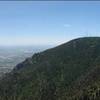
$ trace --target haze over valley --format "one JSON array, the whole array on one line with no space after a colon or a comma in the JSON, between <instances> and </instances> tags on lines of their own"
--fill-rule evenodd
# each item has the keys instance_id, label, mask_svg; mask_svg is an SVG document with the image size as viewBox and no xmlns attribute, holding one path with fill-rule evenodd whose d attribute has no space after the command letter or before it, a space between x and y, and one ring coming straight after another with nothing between
<instances>
[{"instance_id":1,"label":"haze over valley","mask_svg":"<svg viewBox=\"0 0 100 100\"><path fill-rule=\"evenodd\" d=\"M53 46L48 46L44 45L46 46L41 45L43 46L0 46L0 75L2 75L2 74L10 71L19 63L23 61L27 58L30 57L35 53L40 52L48 48L52 47Z\"/></svg>"},{"instance_id":2,"label":"haze over valley","mask_svg":"<svg viewBox=\"0 0 100 100\"><path fill-rule=\"evenodd\" d=\"M0 2L0 100L100 100L100 1L78 1L80 0L74 1L75 0L67 1L64 0L60 1L46 1L18 0L19 1L13 0L9 1L5 0Z\"/></svg>"}]
</instances>

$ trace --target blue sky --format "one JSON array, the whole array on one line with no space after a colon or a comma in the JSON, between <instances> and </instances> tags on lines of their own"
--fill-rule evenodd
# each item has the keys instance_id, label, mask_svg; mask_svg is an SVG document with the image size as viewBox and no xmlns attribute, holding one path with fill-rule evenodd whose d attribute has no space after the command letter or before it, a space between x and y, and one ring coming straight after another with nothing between
<instances>
[{"instance_id":1,"label":"blue sky","mask_svg":"<svg viewBox=\"0 0 100 100\"><path fill-rule=\"evenodd\" d=\"M19 1L0 1L0 45L56 45L61 44L70 40L71 39L83 36L100 36L100 2L98 1L87 1L89 2L83 1L70 1L72 2L66 1L46 1L48 2L44 1Z\"/></svg>"}]
</instances>

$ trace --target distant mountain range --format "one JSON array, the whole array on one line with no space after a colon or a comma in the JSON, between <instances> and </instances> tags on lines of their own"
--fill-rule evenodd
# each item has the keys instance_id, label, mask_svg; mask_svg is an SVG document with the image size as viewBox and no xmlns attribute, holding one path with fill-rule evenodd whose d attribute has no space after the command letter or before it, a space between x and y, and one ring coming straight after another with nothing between
<instances>
[{"instance_id":1,"label":"distant mountain range","mask_svg":"<svg viewBox=\"0 0 100 100\"><path fill-rule=\"evenodd\" d=\"M48 49L44 51L39 53L35 53L32 57L28 58L24 61L23 62L18 64L10 73L4 75L0 80L0 100L100 100L100 37L83 37L85 38L80 38L72 40L66 43L61 45L54 48Z\"/></svg>"}]
</instances>

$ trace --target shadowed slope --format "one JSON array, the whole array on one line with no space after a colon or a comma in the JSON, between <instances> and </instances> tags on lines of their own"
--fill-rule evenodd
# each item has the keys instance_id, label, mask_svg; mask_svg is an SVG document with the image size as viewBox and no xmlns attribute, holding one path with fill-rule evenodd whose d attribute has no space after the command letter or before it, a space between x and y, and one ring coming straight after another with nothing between
<instances>
[{"instance_id":1,"label":"shadowed slope","mask_svg":"<svg viewBox=\"0 0 100 100\"><path fill-rule=\"evenodd\" d=\"M99 70L100 60L100 38L98 37L88 37L84 38L80 38L73 40L70 41L64 44L51 49L49 49L43 52L35 54L30 58L27 59L23 62L17 65L12 72L6 75L1 79L0 84L0 96L2 100L70 100L78 98L79 100L83 99L84 95L84 89L86 89L93 84L94 84L95 80L99 82Z\"/></svg>"}]
</instances>

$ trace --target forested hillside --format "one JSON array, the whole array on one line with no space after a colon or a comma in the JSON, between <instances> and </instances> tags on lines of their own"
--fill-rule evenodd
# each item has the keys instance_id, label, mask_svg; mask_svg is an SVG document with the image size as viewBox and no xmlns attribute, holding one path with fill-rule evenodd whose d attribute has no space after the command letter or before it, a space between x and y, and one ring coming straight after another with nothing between
<instances>
[{"instance_id":1,"label":"forested hillside","mask_svg":"<svg viewBox=\"0 0 100 100\"><path fill-rule=\"evenodd\" d=\"M99 100L100 98L100 37L83 37L85 38L80 38L72 40L66 43L61 45L54 48L49 49L43 52L38 53L34 54L31 58L28 58L23 62L19 64L9 73L4 76L0 80L0 100Z\"/></svg>"}]
</instances>

